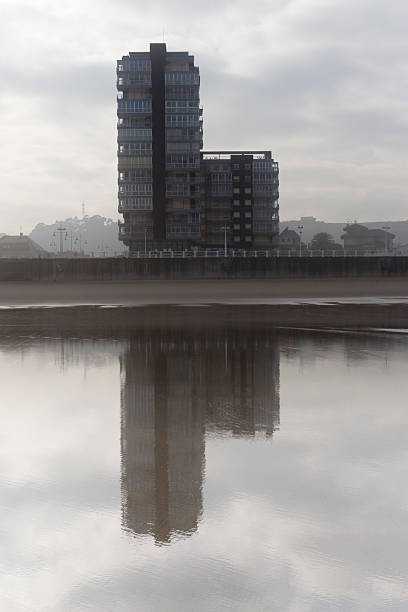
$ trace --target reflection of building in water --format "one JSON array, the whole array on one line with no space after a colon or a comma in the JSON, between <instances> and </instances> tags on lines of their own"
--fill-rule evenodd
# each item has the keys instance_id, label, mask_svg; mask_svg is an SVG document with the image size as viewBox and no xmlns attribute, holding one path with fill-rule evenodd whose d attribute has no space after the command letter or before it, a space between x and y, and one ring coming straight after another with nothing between
<instances>
[{"instance_id":1,"label":"reflection of building in water","mask_svg":"<svg viewBox=\"0 0 408 612\"><path fill-rule=\"evenodd\" d=\"M168 542L174 533L189 534L196 530L202 510L202 486L204 463L204 436L206 428L213 431L231 432L235 435L250 435L261 430L270 436L279 424L279 352L276 338L271 334L233 330L229 331L196 333L186 331L168 334L155 332L132 339L122 362L121 432L122 448L122 515L124 528L136 534L153 533L157 542Z\"/></svg>"},{"instance_id":2,"label":"reflection of building in water","mask_svg":"<svg viewBox=\"0 0 408 612\"><path fill-rule=\"evenodd\" d=\"M207 429L230 431L237 436L250 435L261 431L271 436L279 424L279 350L276 338L272 335L252 330L247 332L235 330L226 334L215 345L210 346L205 356L206 362L205 372L206 418Z\"/></svg>"},{"instance_id":3,"label":"reflection of building in water","mask_svg":"<svg viewBox=\"0 0 408 612\"><path fill-rule=\"evenodd\" d=\"M125 358L123 370L124 382L122 393L122 458L123 520L126 528L140 534L152 532L158 542L167 542L173 532L189 533L195 530L202 510L202 479L204 455L204 436L202 414L198 401L195 361L194 356L183 352L182 347L170 352L165 343L140 344L131 341L131 347Z\"/></svg>"}]
</instances>

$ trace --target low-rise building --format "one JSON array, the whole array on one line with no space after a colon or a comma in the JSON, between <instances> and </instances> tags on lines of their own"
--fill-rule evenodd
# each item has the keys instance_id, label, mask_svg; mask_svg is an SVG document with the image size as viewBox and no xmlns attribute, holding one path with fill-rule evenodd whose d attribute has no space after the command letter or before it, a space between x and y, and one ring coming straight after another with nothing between
<instances>
[{"instance_id":1,"label":"low-rise building","mask_svg":"<svg viewBox=\"0 0 408 612\"><path fill-rule=\"evenodd\" d=\"M0 258L45 258L49 257L49 253L27 236L26 237L21 232L20 235L5 235L0 238Z\"/></svg>"},{"instance_id":2,"label":"low-rise building","mask_svg":"<svg viewBox=\"0 0 408 612\"><path fill-rule=\"evenodd\" d=\"M395 235L383 229L368 229L367 227L360 224L355 223L344 226L344 233L341 237L344 243L344 250L349 251L390 252L393 247L393 242Z\"/></svg>"},{"instance_id":3,"label":"low-rise building","mask_svg":"<svg viewBox=\"0 0 408 612\"><path fill-rule=\"evenodd\" d=\"M279 237L279 246L280 250L295 250L299 249L300 244L301 240L299 234L293 230L290 230L287 226L281 233Z\"/></svg>"}]
</instances>

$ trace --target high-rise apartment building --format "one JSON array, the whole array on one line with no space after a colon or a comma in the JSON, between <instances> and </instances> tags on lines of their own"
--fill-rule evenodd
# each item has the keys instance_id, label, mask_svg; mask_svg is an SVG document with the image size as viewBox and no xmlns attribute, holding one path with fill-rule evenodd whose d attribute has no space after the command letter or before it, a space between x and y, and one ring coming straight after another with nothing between
<instances>
[{"instance_id":1,"label":"high-rise apartment building","mask_svg":"<svg viewBox=\"0 0 408 612\"><path fill-rule=\"evenodd\" d=\"M119 211L123 214L124 222L120 224L119 237L129 248L130 254L152 248L187 248L200 239L200 151L202 144L202 124L199 103L199 69L194 64L194 57L185 52L167 52L165 43L150 44L150 52L140 52L130 53L117 62L118 113L118 161Z\"/></svg>"},{"instance_id":2,"label":"high-rise apartment building","mask_svg":"<svg viewBox=\"0 0 408 612\"><path fill-rule=\"evenodd\" d=\"M119 211L125 219L119 225L119 237L129 249L130 256L155 249L223 248L226 237L229 249L272 249L279 246L279 168L270 151L219 151L202 153L202 112L199 105L200 76L198 67L194 65L194 57L185 52L168 52L164 43L150 44L150 52L132 52L117 62L118 113L118 173Z\"/></svg>"}]
</instances>

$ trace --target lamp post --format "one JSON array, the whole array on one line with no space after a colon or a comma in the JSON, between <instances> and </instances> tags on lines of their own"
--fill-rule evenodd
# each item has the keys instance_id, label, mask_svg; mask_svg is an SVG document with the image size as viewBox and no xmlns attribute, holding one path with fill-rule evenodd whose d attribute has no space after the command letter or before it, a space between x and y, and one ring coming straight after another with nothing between
<instances>
[{"instance_id":1,"label":"lamp post","mask_svg":"<svg viewBox=\"0 0 408 612\"><path fill-rule=\"evenodd\" d=\"M221 229L224 230L224 257L227 257L227 229L229 229L229 226L226 224L224 224Z\"/></svg>"},{"instance_id":2,"label":"lamp post","mask_svg":"<svg viewBox=\"0 0 408 612\"><path fill-rule=\"evenodd\" d=\"M80 233L78 238L78 236L76 237L74 243L75 241L75 246L78 250L78 253L81 254L82 252L82 237Z\"/></svg>"},{"instance_id":3,"label":"lamp post","mask_svg":"<svg viewBox=\"0 0 408 612\"><path fill-rule=\"evenodd\" d=\"M387 254L388 252L388 246L387 233L386 233L384 235L384 253ZM383 226L382 229L386 232L390 230L390 226Z\"/></svg>"},{"instance_id":4,"label":"lamp post","mask_svg":"<svg viewBox=\"0 0 408 612\"><path fill-rule=\"evenodd\" d=\"M300 236L299 251L299 257L303 256L302 255L302 234L304 226L303 225L299 225L298 228Z\"/></svg>"},{"instance_id":5,"label":"lamp post","mask_svg":"<svg viewBox=\"0 0 408 612\"><path fill-rule=\"evenodd\" d=\"M65 228L61 226L57 228L56 231L59 232L60 247L59 251L62 256L63 252L63 232L66 232L66 228ZM56 235L54 231L54 236Z\"/></svg>"},{"instance_id":6,"label":"lamp post","mask_svg":"<svg viewBox=\"0 0 408 612\"><path fill-rule=\"evenodd\" d=\"M147 227L145 227L144 230L144 254L146 257L147 249Z\"/></svg>"}]
</instances>

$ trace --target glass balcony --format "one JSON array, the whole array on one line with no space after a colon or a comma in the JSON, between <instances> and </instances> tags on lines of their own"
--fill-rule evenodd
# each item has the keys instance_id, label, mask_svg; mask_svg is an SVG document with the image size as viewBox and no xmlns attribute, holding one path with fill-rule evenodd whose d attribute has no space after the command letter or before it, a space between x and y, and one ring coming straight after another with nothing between
<instances>
[{"instance_id":1,"label":"glass balcony","mask_svg":"<svg viewBox=\"0 0 408 612\"><path fill-rule=\"evenodd\" d=\"M202 120L200 120L197 114L193 115L189 115L187 114L183 115L178 115L166 114L166 128L184 128L189 127L202 128Z\"/></svg>"},{"instance_id":2,"label":"glass balcony","mask_svg":"<svg viewBox=\"0 0 408 612\"><path fill-rule=\"evenodd\" d=\"M166 197L190 197L190 190L189 185L183 184L174 184L172 185L166 185Z\"/></svg>"},{"instance_id":3,"label":"glass balcony","mask_svg":"<svg viewBox=\"0 0 408 612\"><path fill-rule=\"evenodd\" d=\"M198 87L196 93L180 92L166 92L166 100L179 101L190 100L195 101L198 105L199 101L199 96Z\"/></svg>"},{"instance_id":4,"label":"glass balcony","mask_svg":"<svg viewBox=\"0 0 408 612\"><path fill-rule=\"evenodd\" d=\"M119 231L119 239L126 239L143 236L144 238L145 232L149 235L151 235L153 227L152 222L139 222L125 223L118 221Z\"/></svg>"},{"instance_id":5,"label":"glass balcony","mask_svg":"<svg viewBox=\"0 0 408 612\"><path fill-rule=\"evenodd\" d=\"M166 163L166 170L198 170L200 166L199 162L198 162L179 161L181 162L172 162Z\"/></svg>"},{"instance_id":6,"label":"glass balcony","mask_svg":"<svg viewBox=\"0 0 408 612\"><path fill-rule=\"evenodd\" d=\"M152 110L151 100L147 99L135 99L137 100L129 99L119 99L117 105L117 111L118 115L127 114L150 114Z\"/></svg>"},{"instance_id":7,"label":"glass balcony","mask_svg":"<svg viewBox=\"0 0 408 612\"><path fill-rule=\"evenodd\" d=\"M200 178L202 177L189 177L187 176L182 178L172 177L166 177L166 184L172 185L177 184L182 184L197 185L201 184L202 179Z\"/></svg>"},{"instance_id":8,"label":"glass balcony","mask_svg":"<svg viewBox=\"0 0 408 612\"><path fill-rule=\"evenodd\" d=\"M151 87L151 73L133 73L127 73L126 76L118 76L117 83L117 89L120 91L124 89L129 89L143 87Z\"/></svg>"},{"instance_id":9,"label":"glass balcony","mask_svg":"<svg viewBox=\"0 0 408 612\"><path fill-rule=\"evenodd\" d=\"M152 130L149 128L130 128L118 127L118 142L141 141L152 142Z\"/></svg>"},{"instance_id":10,"label":"glass balcony","mask_svg":"<svg viewBox=\"0 0 408 612\"><path fill-rule=\"evenodd\" d=\"M190 84L199 85L200 79L198 72L192 71L166 71L165 76L165 82L169 84L186 83Z\"/></svg>"},{"instance_id":11,"label":"glass balcony","mask_svg":"<svg viewBox=\"0 0 408 612\"><path fill-rule=\"evenodd\" d=\"M208 191L209 195L213 196L220 195L232 195L233 188L232 187L232 183L220 183L218 184L210 184L208 188Z\"/></svg>"},{"instance_id":12,"label":"glass balcony","mask_svg":"<svg viewBox=\"0 0 408 612\"><path fill-rule=\"evenodd\" d=\"M187 224L183 225L177 224L166 224L166 234L168 239L183 238L196 238L200 236L200 224Z\"/></svg>"},{"instance_id":13,"label":"glass balcony","mask_svg":"<svg viewBox=\"0 0 408 612\"><path fill-rule=\"evenodd\" d=\"M132 212L136 211L145 212L152 211L153 206L151 201L149 202L129 202L125 200L119 201L118 210L119 213L128 212Z\"/></svg>"}]
</instances>

